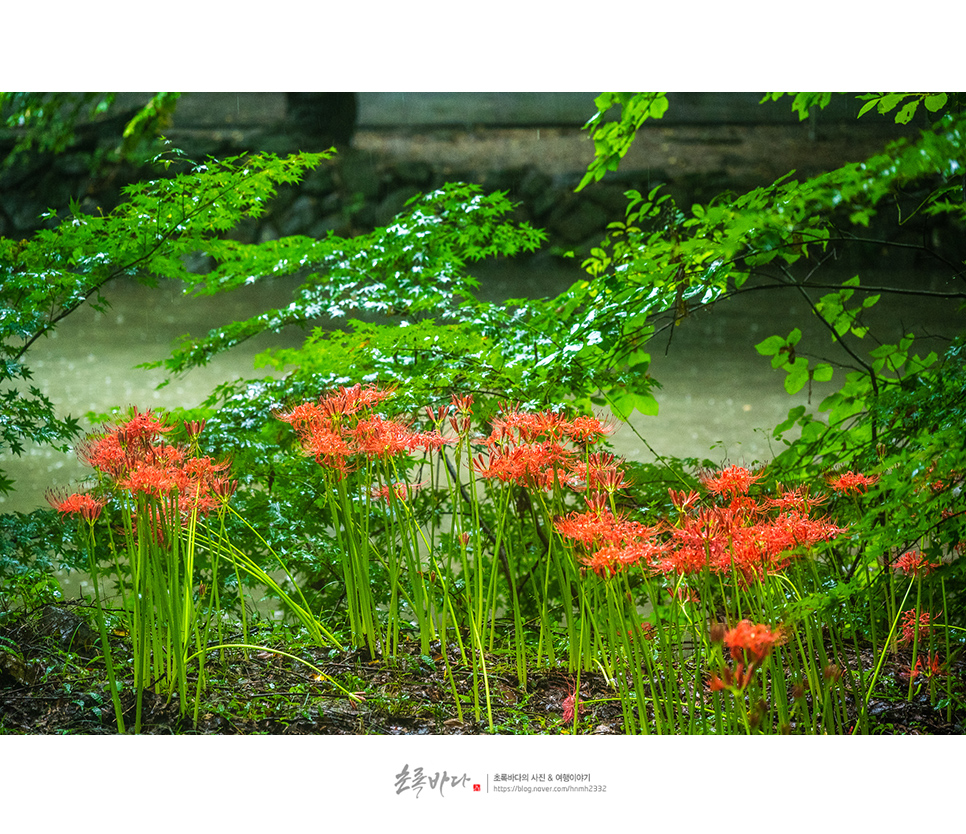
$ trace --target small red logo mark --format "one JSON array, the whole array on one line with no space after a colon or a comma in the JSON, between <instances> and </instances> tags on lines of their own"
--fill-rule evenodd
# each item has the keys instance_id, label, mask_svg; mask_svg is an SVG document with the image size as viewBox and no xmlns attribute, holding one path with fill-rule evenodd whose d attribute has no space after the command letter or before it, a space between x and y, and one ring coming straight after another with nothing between
<instances>
[{"instance_id":1,"label":"small red logo mark","mask_svg":"<svg viewBox=\"0 0 966 834\"><path fill-rule=\"evenodd\" d=\"M479 784L474 784L473 787L473 792L477 792L481 791L481 785Z\"/></svg>"}]
</instances>

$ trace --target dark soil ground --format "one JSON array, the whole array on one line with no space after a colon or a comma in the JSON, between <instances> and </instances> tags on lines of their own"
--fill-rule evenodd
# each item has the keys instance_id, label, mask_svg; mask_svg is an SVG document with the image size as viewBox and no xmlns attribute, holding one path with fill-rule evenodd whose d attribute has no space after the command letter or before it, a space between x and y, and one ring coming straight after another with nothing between
<instances>
[{"instance_id":1,"label":"dark soil ground","mask_svg":"<svg viewBox=\"0 0 966 834\"><path fill-rule=\"evenodd\" d=\"M209 689L201 705L197 725L179 715L177 704L148 692L144 698L142 732L148 734L472 735L488 733L482 685L479 681L481 717L474 716L472 671L462 664L454 644L444 659L437 643L429 656L420 654L418 641L409 642L394 659L372 658L360 651L344 652L294 645L265 629L254 641L294 654L364 699L353 701L307 665L267 650L226 652L224 660L213 654L208 664ZM117 731L102 659L98 656L96 635L89 624L89 609L72 603L45 606L12 618L0 632L0 734L113 734ZM572 734L573 722L564 720L565 703L574 690L575 676L560 668L533 669L524 688L503 657L488 657L494 731L503 734ZM908 651L890 655L880 679L890 696L871 699L869 714L876 734L960 735L966 725L966 708L961 704L966 688L962 665L953 670L956 707L952 711L930 705L926 684L918 687L911 701L906 700ZM577 731L582 734L623 734L622 711L601 674L584 674L580 678L581 711ZM446 660L454 671L463 711L459 716L446 670ZM128 727L134 723L134 696L129 690L121 699ZM113 648L123 663L127 646L125 639L116 637ZM871 650L860 659L867 669L873 666ZM945 679L937 679L937 686L945 691Z\"/></svg>"}]
</instances>

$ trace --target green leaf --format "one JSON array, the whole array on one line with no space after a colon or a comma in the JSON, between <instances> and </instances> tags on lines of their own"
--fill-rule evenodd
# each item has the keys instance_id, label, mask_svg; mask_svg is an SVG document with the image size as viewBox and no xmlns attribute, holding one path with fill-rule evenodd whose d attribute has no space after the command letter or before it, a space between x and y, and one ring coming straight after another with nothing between
<instances>
[{"instance_id":1,"label":"green leaf","mask_svg":"<svg viewBox=\"0 0 966 834\"><path fill-rule=\"evenodd\" d=\"M877 98L873 98L864 105L862 107L859 111L857 118L859 118L863 115L877 106L879 99Z\"/></svg>"},{"instance_id":2,"label":"green leaf","mask_svg":"<svg viewBox=\"0 0 966 834\"><path fill-rule=\"evenodd\" d=\"M768 356L777 354L780 349L786 345L786 341L782 336L774 335L767 338L754 346L760 355Z\"/></svg>"},{"instance_id":3,"label":"green leaf","mask_svg":"<svg viewBox=\"0 0 966 834\"><path fill-rule=\"evenodd\" d=\"M784 383L784 387L789 394L795 394L807 384L809 376L808 371L808 360L803 357L798 357L786 367L787 373Z\"/></svg>"},{"instance_id":4,"label":"green leaf","mask_svg":"<svg viewBox=\"0 0 966 834\"><path fill-rule=\"evenodd\" d=\"M614 171L632 143L637 131L648 118L662 118L668 107L666 94L661 92L649 92L627 93L606 92L599 95L595 100L597 111L585 125L584 129L590 129L595 148L595 157L575 191L579 191L592 181L598 181L609 171ZM618 122L604 121L605 117L615 107L621 108Z\"/></svg>"},{"instance_id":5,"label":"green leaf","mask_svg":"<svg viewBox=\"0 0 966 834\"><path fill-rule=\"evenodd\" d=\"M831 365L827 363L819 363L814 369L812 373L812 377L815 381L824 382L830 381L833 376L833 369Z\"/></svg>"},{"instance_id":6,"label":"green leaf","mask_svg":"<svg viewBox=\"0 0 966 834\"><path fill-rule=\"evenodd\" d=\"M905 104L896 115L895 118L896 123L901 124L907 124L914 116L918 106L918 101L914 100Z\"/></svg>"},{"instance_id":7,"label":"green leaf","mask_svg":"<svg viewBox=\"0 0 966 834\"><path fill-rule=\"evenodd\" d=\"M777 425L773 431L773 436L779 438L796 424L805 414L807 408L803 405L799 405L789 410L786 420Z\"/></svg>"},{"instance_id":8,"label":"green leaf","mask_svg":"<svg viewBox=\"0 0 966 834\"><path fill-rule=\"evenodd\" d=\"M904 97L902 94L893 93L884 95L879 99L878 106L878 112L881 114L886 114L896 107Z\"/></svg>"},{"instance_id":9,"label":"green leaf","mask_svg":"<svg viewBox=\"0 0 966 834\"><path fill-rule=\"evenodd\" d=\"M656 398L652 394L648 393L643 395L639 395L635 404L635 408L642 414L649 416L658 416L659 412L659 404Z\"/></svg>"},{"instance_id":10,"label":"green leaf","mask_svg":"<svg viewBox=\"0 0 966 834\"><path fill-rule=\"evenodd\" d=\"M647 416L657 416L659 412L659 406L655 397L649 392L641 394L627 390L623 390L608 396L608 402L616 418L625 422L631 417L635 410Z\"/></svg>"}]
</instances>

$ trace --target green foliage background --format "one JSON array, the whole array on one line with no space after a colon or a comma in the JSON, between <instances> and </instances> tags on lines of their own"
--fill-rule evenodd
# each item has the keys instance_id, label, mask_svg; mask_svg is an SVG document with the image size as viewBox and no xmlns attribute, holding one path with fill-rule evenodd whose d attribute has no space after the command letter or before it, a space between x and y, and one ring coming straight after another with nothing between
<instances>
[{"instance_id":1,"label":"green foliage background","mask_svg":"<svg viewBox=\"0 0 966 834\"><path fill-rule=\"evenodd\" d=\"M398 383L397 409L415 419L423 406L445 404L453 393L473 393L484 418L503 399L534 409L554 407L583 413L606 405L618 418L658 412L657 382L650 377L650 341L655 334L741 292L778 289L801 298L848 357L843 384L820 405L820 417L795 408L774 432L785 448L769 466L770 477L788 483L806 482L849 467L877 473L875 511L856 517L858 557L877 570L908 548L919 547L944 559L950 588L964 584L956 549L963 538L963 353L959 333L948 333L942 349L919 349L913 336L879 343L865 320L883 292L864 287L861 272L843 283L828 266L871 245L915 249L949 271L946 300L960 306L966 297L961 241L966 217L966 119L956 95L941 93L861 95L860 118L875 112L922 127L871 158L804 180L791 173L768 186L690 206L677 206L667 193L628 191L626 211L582 265L587 275L556 298L519 299L500 304L480 300L473 266L485 259L535 251L546 239L543 231L510 219L513 206L504 194L457 182L413 199L393 222L359 237L289 237L257 244L241 244L226 235L243 219L261 214L280 185L297 181L332 154L252 155L197 163L171 150L155 157L159 177L127 187L123 204L106 216L89 216L76 205L46 216L47 227L28 240L0 239L0 382L30 381L30 347L82 304L107 305L111 282L124 275L154 286L160 279L181 281L187 294L210 296L285 274L299 279L290 303L177 345L163 367L180 374L261 333L297 326L308 332L301 347L265 353L259 366L284 372L284 379L226 380L201 406L178 416L209 419L202 440L210 454L233 456L242 487L237 498L240 513L307 577L322 604L338 604L338 588L330 582L333 544L311 486L310 463L300 458L271 412L340 384ZM663 117L669 105L665 93L603 93L586 126L597 155L577 190L615 170L644 123ZM35 386L0 391L0 444L16 455L26 439L66 450L78 434L78 419L59 414ZM105 110L112 99L90 95L71 102L6 93L4 115L24 131L16 153L65 147L82 109ZM834 376L833 362L815 359L822 347L804 344L800 325L764 338L757 350L783 375L790 394ZM38 541L37 517L15 521L0 568L8 575L47 563L13 541ZM667 483L687 479L686 462L666 461L640 472L639 505L659 506ZM131 141L150 136L176 102L174 94L158 94L124 131ZM768 100L788 98L801 119L832 101L832 93L771 93ZM185 255L209 255L216 265L203 275L185 267ZM839 581L859 575L857 557L843 558ZM883 240L877 231L884 221L898 225L900 236Z\"/></svg>"}]
</instances>

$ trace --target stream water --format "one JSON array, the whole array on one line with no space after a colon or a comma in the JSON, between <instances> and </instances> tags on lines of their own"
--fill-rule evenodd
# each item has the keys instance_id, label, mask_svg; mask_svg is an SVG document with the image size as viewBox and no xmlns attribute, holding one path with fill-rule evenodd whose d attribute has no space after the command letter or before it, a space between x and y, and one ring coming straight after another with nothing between
<instances>
[{"instance_id":1,"label":"stream water","mask_svg":"<svg viewBox=\"0 0 966 834\"><path fill-rule=\"evenodd\" d=\"M796 325L805 331L801 345L824 358L845 358L800 298L784 292L762 291L735 297L693 316L651 340L652 376L663 386L656 393L661 408L658 417L634 416L628 425L620 426L610 439L617 453L631 460L650 460L653 451L665 455L706 457L721 463L768 461L777 450L768 432L798 403L814 408L843 378L840 370L832 381L790 397L783 388L784 372L771 370L769 359L759 356L753 346L772 333L785 335ZM199 335L216 326L289 302L292 282L263 282L223 296L186 299L175 284L151 290L133 282L112 285L107 295L111 306L104 314L85 307L70 316L47 338L37 343L26 357L36 384L62 413L106 412L115 407L165 408L197 406L222 380L265 375L265 370L253 371L253 356L270 346L297 345L304 336L299 330L262 336L157 389L166 376L162 369L137 369L138 364L166 357L173 343L183 334ZM0 512L28 511L45 505L44 492L50 486L65 486L89 474L73 455L31 446L23 457L0 456L0 465L16 483L16 491L0 499ZM909 331L948 334L957 332L965 322L955 302L906 296L883 297L869 317L885 339L895 339ZM489 264L479 274L483 296L493 299L557 294L582 274L528 269L512 264ZM863 274L863 284L944 289L943 279L926 273L888 273ZM943 343L937 340L928 347L941 352Z\"/></svg>"}]
</instances>

